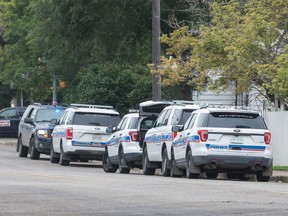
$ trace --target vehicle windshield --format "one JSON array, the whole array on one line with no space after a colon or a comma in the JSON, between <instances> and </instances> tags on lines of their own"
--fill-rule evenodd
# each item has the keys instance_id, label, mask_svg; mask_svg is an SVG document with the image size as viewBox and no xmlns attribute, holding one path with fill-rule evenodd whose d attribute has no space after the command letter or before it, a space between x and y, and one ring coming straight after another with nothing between
<instances>
[{"instance_id":1,"label":"vehicle windshield","mask_svg":"<svg viewBox=\"0 0 288 216\"><path fill-rule=\"evenodd\" d=\"M64 109L52 108L54 109L39 109L36 115L35 120L37 122L50 122L51 119L55 119L59 120L61 116L64 111Z\"/></svg>"},{"instance_id":2,"label":"vehicle windshield","mask_svg":"<svg viewBox=\"0 0 288 216\"><path fill-rule=\"evenodd\" d=\"M220 112L210 113L207 124L207 127L234 128L244 128L263 129L267 129L266 125L263 119L259 114L251 113L234 113Z\"/></svg>"},{"instance_id":3,"label":"vehicle windshield","mask_svg":"<svg viewBox=\"0 0 288 216\"><path fill-rule=\"evenodd\" d=\"M77 125L102 126L114 126L116 127L120 121L120 116L118 115L107 114L97 113L92 113L76 112L74 117L73 124Z\"/></svg>"}]
</instances>

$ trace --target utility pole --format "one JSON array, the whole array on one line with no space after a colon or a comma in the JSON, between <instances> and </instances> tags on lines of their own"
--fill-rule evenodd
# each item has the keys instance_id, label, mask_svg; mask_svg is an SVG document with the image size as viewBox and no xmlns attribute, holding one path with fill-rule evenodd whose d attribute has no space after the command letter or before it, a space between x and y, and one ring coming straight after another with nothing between
<instances>
[{"instance_id":1,"label":"utility pole","mask_svg":"<svg viewBox=\"0 0 288 216\"><path fill-rule=\"evenodd\" d=\"M160 64L160 14L160 0L153 0L152 7L152 55L153 63L155 67L156 71L152 76L152 92L153 100L161 100L161 75L157 71Z\"/></svg>"},{"instance_id":2,"label":"utility pole","mask_svg":"<svg viewBox=\"0 0 288 216\"><path fill-rule=\"evenodd\" d=\"M55 106L56 106L57 102L57 83L56 76L53 72L53 92L52 105Z\"/></svg>"}]
</instances>

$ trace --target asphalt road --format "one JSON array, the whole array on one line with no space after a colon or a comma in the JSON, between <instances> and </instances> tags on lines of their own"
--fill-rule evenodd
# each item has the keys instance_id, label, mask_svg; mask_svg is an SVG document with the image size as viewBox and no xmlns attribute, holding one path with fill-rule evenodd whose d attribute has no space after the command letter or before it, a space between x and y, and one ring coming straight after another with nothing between
<instances>
[{"instance_id":1,"label":"asphalt road","mask_svg":"<svg viewBox=\"0 0 288 216\"><path fill-rule=\"evenodd\" d=\"M14 145L0 145L0 215L87 215L274 215L288 215L288 184L276 182L258 182L252 181L246 182L221 179L214 180L177 178L163 177L159 175L153 176L144 176L138 170L133 170L131 174L112 174L104 173L99 163L92 162L88 163L73 163L68 167L62 167L58 164L51 164L47 156L41 156L40 160L34 161L29 158L19 158Z\"/></svg>"}]
</instances>

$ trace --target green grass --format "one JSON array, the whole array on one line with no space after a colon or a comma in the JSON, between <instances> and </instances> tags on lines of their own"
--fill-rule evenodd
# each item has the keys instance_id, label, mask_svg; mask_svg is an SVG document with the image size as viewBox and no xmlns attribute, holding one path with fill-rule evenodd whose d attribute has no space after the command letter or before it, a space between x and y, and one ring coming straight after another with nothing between
<instances>
[{"instance_id":1,"label":"green grass","mask_svg":"<svg viewBox=\"0 0 288 216\"><path fill-rule=\"evenodd\" d=\"M273 170L278 171L288 171L288 166L275 166L274 165Z\"/></svg>"}]
</instances>

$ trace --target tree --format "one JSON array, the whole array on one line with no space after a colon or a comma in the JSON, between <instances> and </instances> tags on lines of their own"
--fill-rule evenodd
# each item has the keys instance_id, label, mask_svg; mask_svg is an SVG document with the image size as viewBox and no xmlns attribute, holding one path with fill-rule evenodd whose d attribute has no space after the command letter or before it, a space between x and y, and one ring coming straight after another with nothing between
<instances>
[{"instance_id":1,"label":"tree","mask_svg":"<svg viewBox=\"0 0 288 216\"><path fill-rule=\"evenodd\" d=\"M110 63L101 65L96 64L92 65L85 69L83 68L79 74L78 78L79 82L75 90L78 92L75 102L80 103L85 103L105 105L111 105L123 114L127 113L129 108L137 108L139 102L146 98L151 98L151 92L147 90L147 86L151 88L151 80L146 78L150 76L148 69L140 65L136 66L125 65L111 62Z\"/></svg>"},{"instance_id":2,"label":"tree","mask_svg":"<svg viewBox=\"0 0 288 216\"><path fill-rule=\"evenodd\" d=\"M29 95L33 99L44 101L50 93L50 77L42 70L42 66L38 59L39 57L37 48L32 45L27 37L29 33L34 26L35 22L33 12L29 9L30 0L16 0L9 2L6 6L5 10L2 14L4 45L0 51L1 81L5 84L10 86L11 84L15 89L17 94L21 89ZM41 92L38 90L41 89Z\"/></svg>"},{"instance_id":3,"label":"tree","mask_svg":"<svg viewBox=\"0 0 288 216\"><path fill-rule=\"evenodd\" d=\"M288 7L285 0L266 0L262 1L252 0L245 4L240 4L239 1L233 0L228 3L219 3L215 2L211 4L212 12L212 22L208 25L202 25L199 29L199 35L193 35L188 27L183 27L169 36L163 36L163 42L170 44L168 51L175 59L162 58L166 68L161 72L169 78L167 82L171 84L170 77L176 73L180 78L192 76L191 80L187 81L188 84L192 82L197 84L195 88L201 89L205 86L203 82L210 76L215 77L210 81L209 86L212 90L219 91L227 89L233 81L237 83L236 94L250 91L253 86L263 90L263 94L272 101L275 99L270 97L271 93L278 95L281 100L285 100L288 96L285 90L287 80L284 71L287 70L287 63L285 59L287 56L287 39L288 41L287 29L288 19L287 21ZM182 75L176 70L171 70L174 63L174 68L187 65ZM188 61L182 62L183 55L188 49L190 55ZM260 78L264 75L268 78L265 81Z\"/></svg>"}]
</instances>

